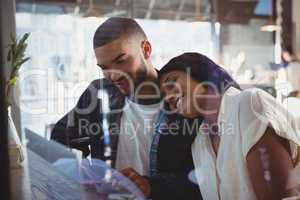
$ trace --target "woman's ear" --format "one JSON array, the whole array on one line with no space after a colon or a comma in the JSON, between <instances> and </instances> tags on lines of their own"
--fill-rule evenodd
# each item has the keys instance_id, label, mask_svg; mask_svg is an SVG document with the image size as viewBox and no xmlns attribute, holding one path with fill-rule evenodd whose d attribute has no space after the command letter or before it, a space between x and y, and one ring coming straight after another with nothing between
<instances>
[{"instance_id":1,"label":"woman's ear","mask_svg":"<svg viewBox=\"0 0 300 200\"><path fill-rule=\"evenodd\" d=\"M152 52L152 49L151 45L149 41L145 40L146 41L142 41L141 46L143 55L145 59L149 59Z\"/></svg>"}]
</instances>

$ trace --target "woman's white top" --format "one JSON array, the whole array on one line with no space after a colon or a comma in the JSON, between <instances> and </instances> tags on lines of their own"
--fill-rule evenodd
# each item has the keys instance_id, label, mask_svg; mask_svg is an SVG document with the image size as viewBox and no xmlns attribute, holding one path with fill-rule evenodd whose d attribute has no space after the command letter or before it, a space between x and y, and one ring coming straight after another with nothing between
<instances>
[{"instance_id":1,"label":"woman's white top","mask_svg":"<svg viewBox=\"0 0 300 200\"><path fill-rule=\"evenodd\" d=\"M201 126L192 147L193 160L196 168L195 172L199 187L201 191L202 195L205 200L255 200L256 198L248 172L246 158L248 152L259 140L265 132L267 127L271 126L278 135L289 140L292 152L293 159L298 156L298 147L300 144L300 126L281 104L277 103L275 99L270 95L262 90L258 89L249 89L241 91L232 87L225 92L222 98L218 119L218 124L220 128L220 142L217 157L213 150L207 131L203 131L207 128L204 123ZM262 159L265 156L262 150Z\"/></svg>"}]
</instances>

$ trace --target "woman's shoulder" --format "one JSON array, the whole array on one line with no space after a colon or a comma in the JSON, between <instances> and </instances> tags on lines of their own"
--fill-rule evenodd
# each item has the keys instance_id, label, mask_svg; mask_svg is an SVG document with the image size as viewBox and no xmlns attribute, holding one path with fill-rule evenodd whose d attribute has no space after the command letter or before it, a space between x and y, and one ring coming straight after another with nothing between
<instances>
[{"instance_id":1,"label":"woman's shoulder","mask_svg":"<svg viewBox=\"0 0 300 200\"><path fill-rule=\"evenodd\" d=\"M256 98L264 96L269 95L268 93L261 89L257 88L248 88L243 90L242 90L240 94L240 98L243 100L251 99L252 98Z\"/></svg>"},{"instance_id":2,"label":"woman's shoulder","mask_svg":"<svg viewBox=\"0 0 300 200\"><path fill-rule=\"evenodd\" d=\"M267 95L267 98L271 98L269 96L273 97L272 96L263 90L258 88L249 88L241 90L237 89L230 88L225 94L228 96L233 96L234 98L246 103L252 100L258 100L261 98L265 98Z\"/></svg>"},{"instance_id":3,"label":"woman's shoulder","mask_svg":"<svg viewBox=\"0 0 300 200\"><path fill-rule=\"evenodd\" d=\"M268 93L258 88L252 88L241 91L241 92L238 98L238 107L240 119L240 124L241 122L242 127L248 126L255 121L266 121L266 113L272 113L273 108L277 108L277 102L275 98L273 97Z\"/></svg>"},{"instance_id":4,"label":"woman's shoulder","mask_svg":"<svg viewBox=\"0 0 300 200\"><path fill-rule=\"evenodd\" d=\"M268 93L261 89L257 88L251 88L243 90L242 90L239 96L240 104L241 106L245 107L249 107L257 109L261 109L264 104L269 103L276 103L276 99Z\"/></svg>"}]
</instances>

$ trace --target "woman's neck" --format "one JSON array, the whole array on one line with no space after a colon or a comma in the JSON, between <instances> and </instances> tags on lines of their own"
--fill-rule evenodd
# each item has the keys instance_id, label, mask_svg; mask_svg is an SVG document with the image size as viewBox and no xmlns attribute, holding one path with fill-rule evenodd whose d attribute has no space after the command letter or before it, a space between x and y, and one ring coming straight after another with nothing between
<instances>
[{"instance_id":1,"label":"woman's neck","mask_svg":"<svg viewBox=\"0 0 300 200\"><path fill-rule=\"evenodd\" d=\"M218 122L218 117L220 109L222 96L217 96L216 94L216 98L211 99L207 99L205 105L206 109L211 111L213 112L207 112L209 113L203 115L204 119L204 121L203 122L207 124L209 128L207 133L209 136L210 141L214 152L217 157L218 155L218 153L220 141L220 128Z\"/></svg>"},{"instance_id":2,"label":"woman's neck","mask_svg":"<svg viewBox=\"0 0 300 200\"><path fill-rule=\"evenodd\" d=\"M203 122L211 126L215 126L218 122L218 117L220 109L222 96L214 94L214 95L216 97L211 98L207 98L205 102L205 111L208 111L204 113L203 112L203 117L204 121ZM209 95L213 95L213 94L209 94Z\"/></svg>"}]
</instances>

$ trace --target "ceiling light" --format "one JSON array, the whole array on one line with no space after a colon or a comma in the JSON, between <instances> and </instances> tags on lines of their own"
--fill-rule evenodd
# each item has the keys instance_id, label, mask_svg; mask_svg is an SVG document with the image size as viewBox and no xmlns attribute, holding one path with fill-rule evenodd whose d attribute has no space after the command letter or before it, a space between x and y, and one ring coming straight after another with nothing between
<instances>
[{"instance_id":1,"label":"ceiling light","mask_svg":"<svg viewBox=\"0 0 300 200\"><path fill-rule=\"evenodd\" d=\"M262 26L261 27L261 31L270 32L272 32L280 30L280 26L278 26L272 18L273 17L269 18L267 22Z\"/></svg>"}]
</instances>

